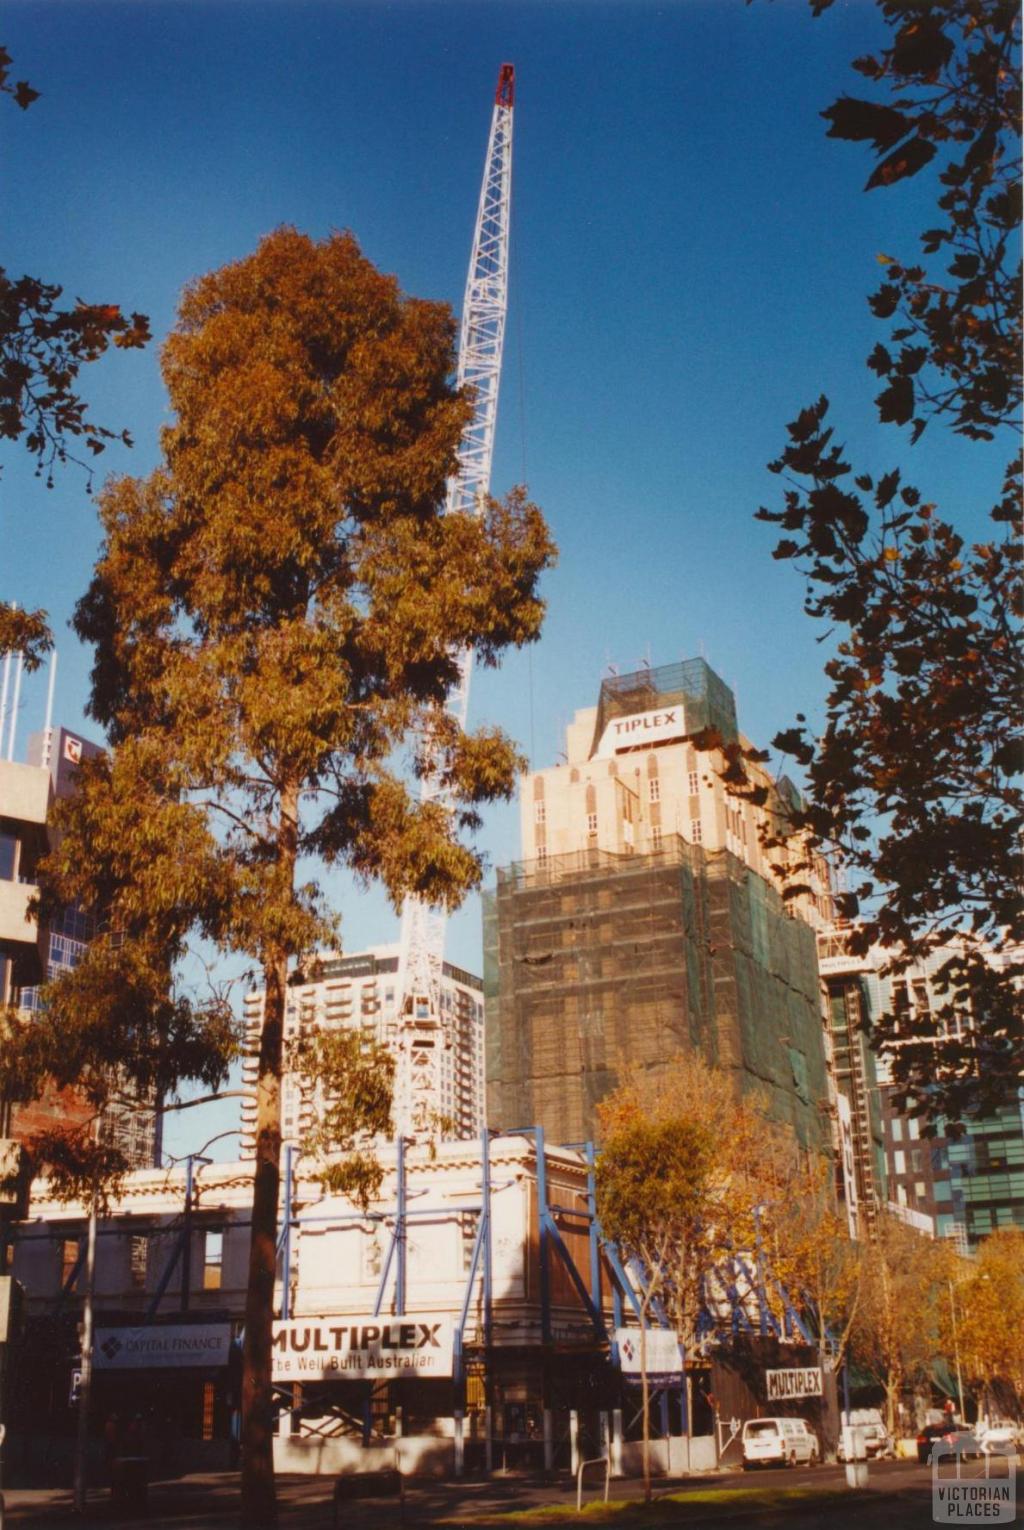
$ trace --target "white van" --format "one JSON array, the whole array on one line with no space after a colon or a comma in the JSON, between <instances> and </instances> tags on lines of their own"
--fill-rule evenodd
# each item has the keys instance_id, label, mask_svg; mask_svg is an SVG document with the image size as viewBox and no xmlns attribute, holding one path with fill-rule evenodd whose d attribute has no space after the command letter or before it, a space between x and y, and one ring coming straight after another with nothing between
<instances>
[{"instance_id":1,"label":"white van","mask_svg":"<svg viewBox=\"0 0 1024 1530\"><path fill-rule=\"evenodd\" d=\"M793 1466L804 1463L814 1467L820 1460L820 1451L817 1438L805 1421L797 1418L779 1417L748 1420L742 1429L743 1470L771 1464Z\"/></svg>"}]
</instances>

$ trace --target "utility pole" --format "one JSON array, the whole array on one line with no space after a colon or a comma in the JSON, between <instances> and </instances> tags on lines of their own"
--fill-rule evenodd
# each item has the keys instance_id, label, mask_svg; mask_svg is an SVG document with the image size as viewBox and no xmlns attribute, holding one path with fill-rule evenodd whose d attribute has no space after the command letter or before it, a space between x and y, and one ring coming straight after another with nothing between
<instances>
[{"instance_id":1,"label":"utility pole","mask_svg":"<svg viewBox=\"0 0 1024 1530\"><path fill-rule=\"evenodd\" d=\"M97 1235L97 1213L98 1193L97 1170L94 1166L91 1184L85 1267L85 1280L81 1337L81 1363L79 1387L76 1450L74 1468L73 1498L74 1512L80 1515L85 1512L87 1499L89 1441L89 1425L93 1348L95 1277ZM94 1144L99 1142L99 1121L98 1116L93 1136Z\"/></svg>"},{"instance_id":2,"label":"utility pole","mask_svg":"<svg viewBox=\"0 0 1024 1530\"><path fill-rule=\"evenodd\" d=\"M29 1185L26 1159L20 1143L8 1137L0 1137L0 1530L4 1530L5 1508L2 1487L2 1452L6 1428L6 1410L9 1361L12 1345L19 1336L21 1321L20 1288L8 1272L8 1252L9 1230L12 1223L25 1218L28 1212ZM9 1101L0 1101L0 1129L6 1132L10 1129L11 1106Z\"/></svg>"}]
</instances>

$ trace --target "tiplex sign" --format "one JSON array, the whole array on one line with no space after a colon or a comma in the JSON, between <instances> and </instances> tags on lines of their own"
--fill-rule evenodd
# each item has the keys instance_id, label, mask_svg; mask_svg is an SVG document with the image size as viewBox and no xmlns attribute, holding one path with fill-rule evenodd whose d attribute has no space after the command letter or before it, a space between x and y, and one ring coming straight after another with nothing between
<instances>
[{"instance_id":1,"label":"tiplex sign","mask_svg":"<svg viewBox=\"0 0 1024 1530\"><path fill-rule=\"evenodd\" d=\"M673 704L657 710L643 712L613 719L605 727L594 757L603 757L620 752L648 746L684 736L686 731L684 707L680 704Z\"/></svg>"},{"instance_id":2,"label":"tiplex sign","mask_svg":"<svg viewBox=\"0 0 1024 1530\"><path fill-rule=\"evenodd\" d=\"M452 1375L454 1328L450 1317L423 1314L371 1317L330 1316L302 1317L275 1322L273 1341L273 1381L391 1379L403 1376L448 1377Z\"/></svg>"}]
</instances>

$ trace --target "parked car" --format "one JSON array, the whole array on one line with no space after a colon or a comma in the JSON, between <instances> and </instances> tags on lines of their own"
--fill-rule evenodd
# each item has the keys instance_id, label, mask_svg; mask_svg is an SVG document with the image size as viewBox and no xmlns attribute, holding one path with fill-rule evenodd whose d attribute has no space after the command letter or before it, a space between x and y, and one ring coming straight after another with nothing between
<instances>
[{"instance_id":1,"label":"parked car","mask_svg":"<svg viewBox=\"0 0 1024 1530\"><path fill-rule=\"evenodd\" d=\"M895 1445L883 1423L873 1422L857 1426L861 1429L866 1456L870 1458L879 1459L895 1456ZM843 1441L841 1437L837 1449L837 1458L841 1463L846 1459Z\"/></svg>"},{"instance_id":2,"label":"parked car","mask_svg":"<svg viewBox=\"0 0 1024 1530\"><path fill-rule=\"evenodd\" d=\"M748 1420L744 1425L742 1437L743 1461L744 1471L767 1465L795 1466L802 1463L815 1467L820 1460L820 1450L817 1437L803 1419L777 1417Z\"/></svg>"},{"instance_id":3,"label":"parked car","mask_svg":"<svg viewBox=\"0 0 1024 1530\"><path fill-rule=\"evenodd\" d=\"M918 1462L923 1464L930 1460L932 1450L937 1443L942 1442L953 1452L966 1457L977 1456L982 1453L982 1446L970 1428L945 1423L934 1425L927 1425L919 1433L916 1441Z\"/></svg>"},{"instance_id":4,"label":"parked car","mask_svg":"<svg viewBox=\"0 0 1024 1530\"><path fill-rule=\"evenodd\" d=\"M989 1426L980 1432L978 1439L981 1451L984 1455L1000 1454L1014 1451L1019 1443L1017 1427L1012 1424L997 1423Z\"/></svg>"}]
</instances>

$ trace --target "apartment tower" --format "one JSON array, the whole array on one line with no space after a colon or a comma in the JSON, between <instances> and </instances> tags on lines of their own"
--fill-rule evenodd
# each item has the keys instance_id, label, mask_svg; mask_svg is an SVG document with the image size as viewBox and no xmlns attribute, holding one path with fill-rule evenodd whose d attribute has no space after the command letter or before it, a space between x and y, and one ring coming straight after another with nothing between
<instances>
[{"instance_id":1,"label":"apartment tower","mask_svg":"<svg viewBox=\"0 0 1024 1530\"><path fill-rule=\"evenodd\" d=\"M596 706L578 711L567 729L564 761L523 777L521 792L522 861L498 870L496 887L484 897L488 1120L495 1128L541 1122L553 1140L574 1141L595 1135L597 1105L636 1065L657 1076L674 1052L695 1051L732 1074L738 1091L758 1088L767 1096L771 1113L811 1149L829 1145L834 1137L814 931L832 917L827 867L816 862L800 898L782 897L791 850L765 848L765 838L782 825L799 796L786 778L776 781L756 762L748 769L764 800L742 795L723 779L725 746L748 743L738 731L734 695L702 658L604 679Z\"/></svg>"},{"instance_id":2,"label":"apartment tower","mask_svg":"<svg viewBox=\"0 0 1024 1530\"><path fill-rule=\"evenodd\" d=\"M311 1027L346 1027L395 1050L403 1043L398 986L399 946L375 946L354 954L325 954L290 979L285 1018L285 1045ZM393 1127L396 1135L439 1134L446 1138L476 1138L484 1126L483 986L480 979L446 962L443 966L441 1004L447 1041L441 1061L439 1097L433 1102L429 1118L405 1119L401 1101L395 1102ZM287 1070L282 1083L282 1141L298 1147L313 1123L322 1095L319 1085ZM245 998L248 1045L243 1065L243 1083L248 1087L256 1086L258 1042L264 999L263 991L254 991ZM242 1153L251 1158L255 1147L255 1101L247 1098L242 1109Z\"/></svg>"}]
</instances>

